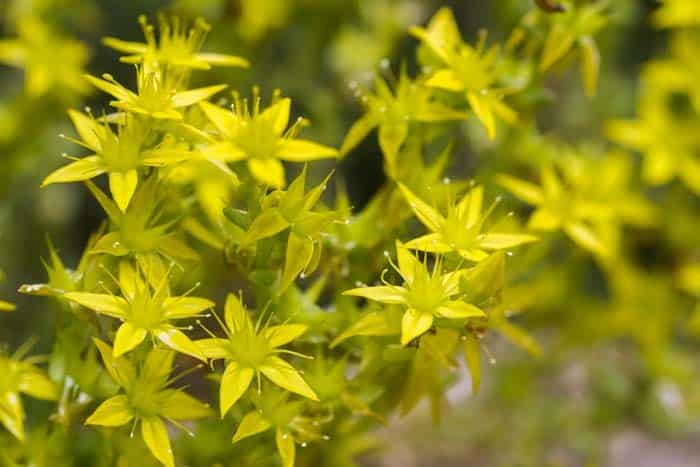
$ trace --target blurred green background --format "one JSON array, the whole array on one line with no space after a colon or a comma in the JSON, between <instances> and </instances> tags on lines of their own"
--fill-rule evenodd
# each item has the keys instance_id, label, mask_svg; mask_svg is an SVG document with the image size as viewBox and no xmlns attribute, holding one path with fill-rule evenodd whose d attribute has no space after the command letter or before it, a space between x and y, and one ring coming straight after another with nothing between
<instances>
[{"instance_id":1,"label":"blurred green background","mask_svg":"<svg viewBox=\"0 0 700 467\"><path fill-rule=\"evenodd\" d=\"M0 288L0 296L17 304L18 312L1 317L0 340L14 348L31 335L39 336L38 350L49 350L54 324L50 301L17 295L18 284L41 282L48 234L66 262L74 266L90 233L97 228L104 214L79 183L39 189L40 180L62 163L60 155L75 149L57 135L71 132L65 109L88 106L97 113L108 104L103 94L70 89L55 76L84 70L92 74L111 73L120 82L133 86L133 68L117 61L118 53L99 45L103 35L141 41L138 14L154 18L161 10L205 18L213 26L205 50L244 56L252 62L251 70L217 69L208 74L207 84L225 82L244 93L257 83L266 97L277 87L293 99L293 113L311 119L307 135L336 148L361 109L350 83L369 82L385 60L396 70L402 61L415 68L414 40L405 33L409 25L422 24L441 6L451 6L467 40L473 40L484 27L493 41L504 39L533 4L527 0L454 1L410 0L193 0L169 1L63 0L0 0L0 37L25 39L48 83L44 90L28 92L23 69L0 65L0 266L6 277ZM627 339L600 342L580 328L577 316L607 290L589 261L578 259L576 272L549 271L562 277L530 292L542 299L526 323L544 343L545 357L537 359L494 338L488 342L496 362L484 370L485 387L477 397L467 397L468 389L458 384L448 396L455 405L440 427L433 426L424 407L402 420L392 420L378 435L389 441L387 448L367 459L367 465L410 466L536 466L700 466L700 419L684 404L678 384L652 375ZM555 74L546 85L553 91L538 108L539 131L571 143L600 141L602 123L611 118L634 115L642 63L665 52L667 36L649 25L648 15L656 5L653 0L614 0L614 22L598 38L603 55L600 90L594 99L584 98L575 66ZM691 244L698 241L698 200L671 193L650 193L665 203L675 228L637 239L637 256L645 266L633 288L646 291L639 306L649 306L650 290L662 285L655 275L669 263L674 234ZM356 207L360 208L384 181L381 154L375 138L369 138L338 167ZM465 125L456 147L454 177L471 176L478 170L498 170L504 151L518 152L508 145L482 146L471 143L470 127ZM53 56L56 39L28 33L26 23L37 19L67 40L81 41L86 57ZM697 344L690 342L682 358L697 358ZM656 309L673 306L675 299L660 298ZM646 320L637 326L655 326Z\"/></svg>"}]
</instances>

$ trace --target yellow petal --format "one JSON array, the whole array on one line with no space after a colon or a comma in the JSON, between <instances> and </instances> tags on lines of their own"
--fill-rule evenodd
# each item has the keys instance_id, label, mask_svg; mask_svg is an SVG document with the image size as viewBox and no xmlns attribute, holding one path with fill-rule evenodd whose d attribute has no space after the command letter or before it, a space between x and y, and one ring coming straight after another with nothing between
<instances>
[{"instance_id":1,"label":"yellow petal","mask_svg":"<svg viewBox=\"0 0 700 467\"><path fill-rule=\"evenodd\" d=\"M203 361L206 361L206 357L204 356L202 351L197 344L190 339L187 335L173 327L168 326L161 328L155 332L156 337L167 346L178 352L188 355Z\"/></svg>"},{"instance_id":2,"label":"yellow petal","mask_svg":"<svg viewBox=\"0 0 700 467\"><path fill-rule=\"evenodd\" d=\"M150 417L141 419L141 431L144 442L156 459L162 463L166 467L175 467L173 454L170 442L165 425L161 419L157 417Z\"/></svg>"},{"instance_id":3,"label":"yellow petal","mask_svg":"<svg viewBox=\"0 0 700 467\"><path fill-rule=\"evenodd\" d=\"M273 348L279 347L292 341L304 334L308 329L308 325L298 324L283 324L285 325L272 326L264 330L263 334L268 341L268 345Z\"/></svg>"},{"instance_id":4,"label":"yellow petal","mask_svg":"<svg viewBox=\"0 0 700 467\"><path fill-rule=\"evenodd\" d=\"M522 234L488 233L482 236L479 242L480 247L486 249L491 250L506 249L515 247L524 244L533 242L539 240L535 235Z\"/></svg>"},{"instance_id":5,"label":"yellow petal","mask_svg":"<svg viewBox=\"0 0 700 467\"><path fill-rule=\"evenodd\" d=\"M371 300L389 304L400 304L405 303L405 297L406 291L403 287L395 286L375 286L371 287L366 287L347 290L341 294L346 295L361 297Z\"/></svg>"},{"instance_id":6,"label":"yellow petal","mask_svg":"<svg viewBox=\"0 0 700 467\"><path fill-rule=\"evenodd\" d=\"M253 410L244 416L233 437L232 442L234 443L248 437L258 434L267 430L272 427L272 424L262 416L258 410Z\"/></svg>"},{"instance_id":7,"label":"yellow petal","mask_svg":"<svg viewBox=\"0 0 700 467\"><path fill-rule=\"evenodd\" d=\"M406 200L418 219L429 229L434 232L439 231L444 223L444 218L438 211L428 205L401 183L398 183L399 186Z\"/></svg>"},{"instance_id":8,"label":"yellow petal","mask_svg":"<svg viewBox=\"0 0 700 467\"><path fill-rule=\"evenodd\" d=\"M279 386L290 391L315 401L319 400L316 394L300 375L297 370L288 363L280 358L275 356L269 356L266 360L264 365L260 366L259 371L274 383Z\"/></svg>"},{"instance_id":9,"label":"yellow petal","mask_svg":"<svg viewBox=\"0 0 700 467\"><path fill-rule=\"evenodd\" d=\"M147 329L136 327L128 322L124 322L117 331L115 338L113 351L115 359L116 358L130 351L140 344L145 338L147 334Z\"/></svg>"},{"instance_id":10,"label":"yellow petal","mask_svg":"<svg viewBox=\"0 0 700 467\"><path fill-rule=\"evenodd\" d=\"M190 317L195 317L202 313L202 312L215 306L214 302L205 298L185 296L167 297L163 302L162 306L165 317L169 319L180 319Z\"/></svg>"},{"instance_id":11,"label":"yellow petal","mask_svg":"<svg viewBox=\"0 0 700 467\"><path fill-rule=\"evenodd\" d=\"M254 178L260 182L274 188L282 188L286 185L285 172L284 168L281 162L275 159L249 159L247 162L248 168Z\"/></svg>"},{"instance_id":12,"label":"yellow petal","mask_svg":"<svg viewBox=\"0 0 700 467\"><path fill-rule=\"evenodd\" d=\"M110 191L115 202L122 212L125 212L128 207L136 189L138 182L138 175L137 170L133 169L125 172L113 172L109 173L109 183Z\"/></svg>"},{"instance_id":13,"label":"yellow petal","mask_svg":"<svg viewBox=\"0 0 700 467\"><path fill-rule=\"evenodd\" d=\"M403 314L402 322L401 345L405 346L417 337L423 334L431 328L434 320L433 314L429 313L420 312L414 309L409 309Z\"/></svg>"},{"instance_id":14,"label":"yellow petal","mask_svg":"<svg viewBox=\"0 0 700 467\"><path fill-rule=\"evenodd\" d=\"M287 128L290 116L291 106L291 99L287 98L283 98L263 111L260 115L260 119L271 121L273 130L277 136L281 136Z\"/></svg>"},{"instance_id":15,"label":"yellow petal","mask_svg":"<svg viewBox=\"0 0 700 467\"><path fill-rule=\"evenodd\" d=\"M296 278L309 264L312 258L314 250L313 241L308 237L299 235L292 231L289 235L287 243L285 258L285 263L279 287L279 293L281 294L293 283Z\"/></svg>"},{"instance_id":16,"label":"yellow petal","mask_svg":"<svg viewBox=\"0 0 700 467\"><path fill-rule=\"evenodd\" d=\"M227 66L247 68L250 66L248 60L238 56L228 55L216 53L198 53L194 55L196 59L204 61L211 65L222 66Z\"/></svg>"},{"instance_id":17,"label":"yellow petal","mask_svg":"<svg viewBox=\"0 0 700 467\"><path fill-rule=\"evenodd\" d=\"M486 317L485 313L479 308L474 305L461 301L450 301L437 308L436 312L439 316L450 319L460 319L476 317Z\"/></svg>"},{"instance_id":18,"label":"yellow petal","mask_svg":"<svg viewBox=\"0 0 700 467\"><path fill-rule=\"evenodd\" d=\"M238 119L234 113L223 108L205 101L203 101L198 104L206 116L223 135L230 135L230 132L239 125Z\"/></svg>"},{"instance_id":19,"label":"yellow petal","mask_svg":"<svg viewBox=\"0 0 700 467\"><path fill-rule=\"evenodd\" d=\"M475 92L469 92L467 97L472 110L484 126L487 132L489 140L495 139L496 133L496 125L489 98L482 96Z\"/></svg>"},{"instance_id":20,"label":"yellow petal","mask_svg":"<svg viewBox=\"0 0 700 467\"><path fill-rule=\"evenodd\" d=\"M235 362L230 362L226 368L222 376L220 390L220 412L222 419L230 408L236 403L249 387L255 372L252 368L242 367Z\"/></svg>"},{"instance_id":21,"label":"yellow petal","mask_svg":"<svg viewBox=\"0 0 700 467\"><path fill-rule=\"evenodd\" d=\"M95 425L115 427L124 425L133 419L133 415L130 408L126 395L117 395L106 400L91 414L85 422L86 425Z\"/></svg>"},{"instance_id":22,"label":"yellow petal","mask_svg":"<svg viewBox=\"0 0 700 467\"><path fill-rule=\"evenodd\" d=\"M295 463L295 441L291 434L283 430L278 428L276 432L276 444L282 463L282 467L294 467Z\"/></svg>"},{"instance_id":23,"label":"yellow petal","mask_svg":"<svg viewBox=\"0 0 700 467\"><path fill-rule=\"evenodd\" d=\"M434 73L426 82L426 86L438 88L456 92L460 92L465 90L464 84L453 70L449 69L443 69Z\"/></svg>"},{"instance_id":24,"label":"yellow petal","mask_svg":"<svg viewBox=\"0 0 700 467\"><path fill-rule=\"evenodd\" d=\"M501 174L496 177L496 182L509 191L515 196L528 203L534 205L541 205L544 201L544 195L540 187L532 183L528 182L506 175Z\"/></svg>"},{"instance_id":25,"label":"yellow petal","mask_svg":"<svg viewBox=\"0 0 700 467\"><path fill-rule=\"evenodd\" d=\"M87 180L100 175L106 172L97 156L89 156L73 162L56 170L47 176L43 181L41 185L43 187L50 184L57 183L67 183Z\"/></svg>"},{"instance_id":26,"label":"yellow petal","mask_svg":"<svg viewBox=\"0 0 700 467\"><path fill-rule=\"evenodd\" d=\"M281 139L278 143L275 156L280 159L295 162L300 162L339 157L339 153L336 149L310 141L301 139Z\"/></svg>"},{"instance_id":27,"label":"yellow petal","mask_svg":"<svg viewBox=\"0 0 700 467\"><path fill-rule=\"evenodd\" d=\"M180 92L172 96L171 101L173 107L177 108L186 107L207 99L221 91L227 87L227 85L215 85L211 86L205 87Z\"/></svg>"},{"instance_id":28,"label":"yellow petal","mask_svg":"<svg viewBox=\"0 0 700 467\"><path fill-rule=\"evenodd\" d=\"M75 128L82 141L91 149L97 153L101 150L100 136L104 133L104 128L94 119L74 110L68 110L69 117L72 121Z\"/></svg>"},{"instance_id":29,"label":"yellow petal","mask_svg":"<svg viewBox=\"0 0 700 467\"><path fill-rule=\"evenodd\" d=\"M78 292L70 292L62 295L67 299L99 313L118 318L125 318L129 310L129 305L123 298L107 294L101 294Z\"/></svg>"}]
</instances>

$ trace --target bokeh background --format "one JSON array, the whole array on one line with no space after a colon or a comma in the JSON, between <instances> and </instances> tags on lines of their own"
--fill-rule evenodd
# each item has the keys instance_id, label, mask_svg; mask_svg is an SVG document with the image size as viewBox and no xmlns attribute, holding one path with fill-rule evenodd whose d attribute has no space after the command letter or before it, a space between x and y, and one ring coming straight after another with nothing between
<instances>
[{"instance_id":1,"label":"bokeh background","mask_svg":"<svg viewBox=\"0 0 700 467\"><path fill-rule=\"evenodd\" d=\"M350 83L367 82L387 63L396 70L402 61L415 68L414 41L406 32L409 25L424 23L441 6L451 6L466 39L475 39L480 28L488 29L490 40L504 39L533 4L528 0L191 0L169 1L67 0L0 0L0 40L20 37L36 56L37 84L30 90L24 69L0 65L0 268L4 273L0 296L17 304L19 312L1 316L0 340L14 348L31 335L39 337L38 350L50 350L53 325L52 302L16 294L18 284L44 281L43 259L47 254L48 235L68 264L76 264L89 235L97 228L104 214L79 183L39 189L40 180L63 162L60 155L75 149L58 135L72 132L64 110L88 106L98 112L108 104L104 94L68 85L59 78L71 73L111 74L122 83L133 85L133 68L117 61L118 53L99 45L103 35L138 41L143 37L136 18L142 13L153 19L162 10L190 17L203 16L213 27L205 49L247 57L252 63L251 70L216 69L207 75L208 82L227 83L245 93L255 83L267 96L275 87L292 97L294 114L307 116L312 123L306 134L323 143L337 147L361 109ZM544 355L535 357L495 337L488 342L494 363L484 370L484 388L478 396L470 396L467 383L458 385L448 395L453 405L440 426L433 425L425 406L402 419L393 420L376 435L386 440L386 447L368 458L365 465L410 466L670 466L700 466L700 418L687 398L683 379L670 379L649 370L638 345L626 337L603 339L582 315L607 289L591 260L577 257L575 272L551 269L537 289L530 289L529 312L521 323L539 339ZM585 98L576 67L565 67L550 77L536 117L540 132L574 144L600 141L603 122L612 118L633 116L640 87L639 74L643 63L667 50L667 33L651 27L648 17L657 4L652 0L615 0L613 23L596 38L602 52L602 74L597 97ZM672 247L700 242L699 201L678 188L649 194L664 203L670 228L636 234L632 249L643 267L632 289L645 292L624 305L635 309L630 327L646 329L658 326L658 315L691 306L691 300L681 295L668 298L663 284L674 281L663 273L675 260ZM339 165L338 172L346 181L354 205L360 209L383 182L381 151L372 136ZM469 177L479 170L498 170L505 158L517 157L518 147L473 144L473 126L465 123L456 146L454 177ZM697 344L687 340L678 359L698 359ZM61 38L48 36L45 27Z\"/></svg>"}]
</instances>

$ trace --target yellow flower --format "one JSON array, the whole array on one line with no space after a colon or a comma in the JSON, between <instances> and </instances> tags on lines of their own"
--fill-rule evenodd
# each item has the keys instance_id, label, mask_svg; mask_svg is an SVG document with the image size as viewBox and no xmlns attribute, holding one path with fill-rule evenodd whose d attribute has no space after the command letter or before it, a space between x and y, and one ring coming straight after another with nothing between
<instances>
[{"instance_id":1,"label":"yellow flower","mask_svg":"<svg viewBox=\"0 0 700 467\"><path fill-rule=\"evenodd\" d=\"M63 297L96 312L118 319L122 322L117 331L114 344L114 354L115 358L134 349L149 335L176 351L204 360L205 358L200 348L171 322L178 320L201 316L204 311L213 307L214 303L208 299L186 296L170 296L167 283L168 276L164 275L158 288L154 288L140 277L128 261L121 261L119 271L118 284L121 289L122 296L105 293L68 292Z\"/></svg>"},{"instance_id":2,"label":"yellow flower","mask_svg":"<svg viewBox=\"0 0 700 467\"><path fill-rule=\"evenodd\" d=\"M23 393L39 399L50 400L58 399L59 392L56 386L44 373L33 365L40 359L36 357L23 358L30 348L31 342L23 344L12 356L0 355L0 405L0 421L16 438L24 440L24 420L25 416L20 394Z\"/></svg>"},{"instance_id":3,"label":"yellow flower","mask_svg":"<svg viewBox=\"0 0 700 467\"><path fill-rule=\"evenodd\" d=\"M439 258L435 263L431 272L426 263L422 263L405 248L401 243L397 242L398 267L391 264L405 282L400 287L387 282L382 286L363 287L344 291L343 295L357 296L387 304L402 305L405 309L401 325L401 344L405 345L426 332L432 327L436 318L464 320L477 317L486 317L485 313L478 307L460 299L459 281L463 271L459 270L447 273L442 272L443 263Z\"/></svg>"},{"instance_id":4,"label":"yellow flower","mask_svg":"<svg viewBox=\"0 0 700 467\"><path fill-rule=\"evenodd\" d=\"M466 259L479 262L488 256L487 251L507 249L538 240L536 236L525 234L483 232L485 222L496 203L484 214L482 214L483 186L474 186L458 203L449 205L445 217L415 195L403 184L398 184L412 210L418 218L431 232L406 243L404 247L434 253L446 253L454 251Z\"/></svg>"},{"instance_id":5,"label":"yellow flower","mask_svg":"<svg viewBox=\"0 0 700 467\"><path fill-rule=\"evenodd\" d=\"M691 27L700 25L700 3L692 0L661 0L662 5L654 12L652 19L655 25L659 27Z\"/></svg>"},{"instance_id":6,"label":"yellow flower","mask_svg":"<svg viewBox=\"0 0 700 467\"><path fill-rule=\"evenodd\" d=\"M177 90L183 84L171 78L173 74L165 74L159 68L148 72L145 67L138 67L137 72L137 94L115 81L111 75L106 74L100 79L86 74L86 79L96 87L117 98L109 104L120 110L140 114L159 119L183 120L181 109L204 100L228 87L224 85L217 85L182 91Z\"/></svg>"},{"instance_id":7,"label":"yellow flower","mask_svg":"<svg viewBox=\"0 0 700 467\"><path fill-rule=\"evenodd\" d=\"M201 108L217 130L218 141L204 150L208 156L232 162L245 160L252 176L260 182L275 188L284 187L286 183L285 172L281 160L299 162L338 157L338 150L296 137L304 120L300 119L288 129L291 103L290 98L281 98L278 91L274 94L272 104L264 110L260 111L260 99L255 91L252 110L249 106L247 100L242 100L236 95L231 111L205 101L200 103Z\"/></svg>"},{"instance_id":8,"label":"yellow flower","mask_svg":"<svg viewBox=\"0 0 700 467\"><path fill-rule=\"evenodd\" d=\"M379 144L386 161L389 174L393 174L396 170L396 158L399 150L405 141L409 133L409 124L415 122L438 122L452 120L459 120L467 118L467 114L453 109L433 99L433 91L423 83L410 80L403 66L395 91L392 91L386 81L379 76L376 76L374 93L366 92L362 93L362 101L367 110L365 115L355 122L348 132L340 150L341 154L345 155L360 143L374 128L378 128L378 134Z\"/></svg>"},{"instance_id":9,"label":"yellow flower","mask_svg":"<svg viewBox=\"0 0 700 467\"><path fill-rule=\"evenodd\" d=\"M46 177L42 183L42 187L54 183L65 183L88 180L105 173L109 174L109 185L111 193L120 210L126 211L139 183L138 169L142 167L163 167L194 158L195 154L189 151L185 145L174 142L172 138L164 138L160 144L151 148L146 148L146 143L151 131L149 125L128 114L116 125L117 131L113 130L109 123L100 124L95 119L70 109L69 115L81 140L70 140L88 149L94 153L58 169Z\"/></svg>"},{"instance_id":10,"label":"yellow flower","mask_svg":"<svg viewBox=\"0 0 700 467\"><path fill-rule=\"evenodd\" d=\"M187 22L179 17L173 17L169 20L164 16L159 16L159 34L157 39L154 26L148 23L146 17L142 15L139 19L146 41L145 43L124 41L116 38L108 37L103 39L103 43L109 47L129 55L121 58L122 62L144 64L148 67L153 66L168 66L178 68L207 70L213 65L220 66L249 67L248 61L240 57L220 54L199 52L210 29L209 25L202 18L198 18L192 27L188 27Z\"/></svg>"},{"instance_id":11,"label":"yellow flower","mask_svg":"<svg viewBox=\"0 0 700 467\"><path fill-rule=\"evenodd\" d=\"M178 377L170 378L173 364L174 352L161 348L153 348L138 369L132 362L124 357L117 357L112 349L104 342L94 338L95 343L99 350L108 373L123 390L123 392L104 401L85 422L86 425L96 425L110 427L117 427L132 422L134 427L140 423L142 437L146 445L156 459L166 467L175 467L174 459L164 419L185 430L189 431L178 421L203 418L211 414L209 407L181 390L168 388Z\"/></svg>"},{"instance_id":12,"label":"yellow flower","mask_svg":"<svg viewBox=\"0 0 700 467\"><path fill-rule=\"evenodd\" d=\"M259 390L261 374L279 387L312 400L318 400L317 396L294 367L277 355L285 353L294 354L294 352L279 348L297 338L306 332L308 326L296 324L286 324L261 328L260 320L254 325L240 299L233 294L229 294L226 301L223 328L226 334L226 338L213 337L196 341L206 356L212 359L225 359L226 365L220 386L220 409L222 418L226 413L243 395L248 389L254 377L257 376Z\"/></svg>"},{"instance_id":13,"label":"yellow flower","mask_svg":"<svg viewBox=\"0 0 700 467\"><path fill-rule=\"evenodd\" d=\"M518 120L517 113L502 101L508 91L497 86L500 76L499 63L500 57L498 48L492 47L486 50L484 36L476 48L463 42L453 15L450 9L442 7L431 20L426 28L414 27L410 29L411 34L420 39L444 66L436 71L426 81L427 86L465 94L472 110L486 129L490 140L496 137L495 115L510 124L515 124Z\"/></svg>"},{"instance_id":14,"label":"yellow flower","mask_svg":"<svg viewBox=\"0 0 700 467\"><path fill-rule=\"evenodd\" d=\"M19 37L15 39L8 39L0 40L0 61L9 65L25 69L25 86L28 94L32 97L37 98L48 92L52 92L60 98L66 91L73 94L83 95L89 93L89 87L83 78L83 69L89 58L88 50L83 43L56 34L45 24L33 17L25 17L19 22L18 29Z\"/></svg>"}]
</instances>

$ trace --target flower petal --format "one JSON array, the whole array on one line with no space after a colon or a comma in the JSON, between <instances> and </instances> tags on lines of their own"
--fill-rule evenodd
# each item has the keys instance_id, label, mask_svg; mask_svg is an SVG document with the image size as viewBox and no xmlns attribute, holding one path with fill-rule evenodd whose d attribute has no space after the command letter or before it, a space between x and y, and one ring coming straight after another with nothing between
<instances>
[{"instance_id":1,"label":"flower petal","mask_svg":"<svg viewBox=\"0 0 700 467\"><path fill-rule=\"evenodd\" d=\"M230 408L236 403L249 387L254 375L254 369L247 367L241 367L237 362L230 362L227 366L222 376L220 388L220 412L222 419Z\"/></svg>"},{"instance_id":2,"label":"flower petal","mask_svg":"<svg viewBox=\"0 0 700 467\"><path fill-rule=\"evenodd\" d=\"M272 427L272 424L262 416L258 410L253 410L244 416L235 433L232 439L233 443L265 431Z\"/></svg>"},{"instance_id":3,"label":"flower petal","mask_svg":"<svg viewBox=\"0 0 700 467\"><path fill-rule=\"evenodd\" d=\"M405 303L405 295L406 291L403 287L395 286L375 286L373 287L367 287L351 289L343 292L342 295L347 295L361 297L371 300L389 304L400 304Z\"/></svg>"},{"instance_id":4,"label":"flower petal","mask_svg":"<svg viewBox=\"0 0 700 467\"><path fill-rule=\"evenodd\" d=\"M205 298L185 296L167 297L163 302L162 306L165 317L169 319L179 319L198 316L202 312L215 306L214 302Z\"/></svg>"},{"instance_id":5,"label":"flower petal","mask_svg":"<svg viewBox=\"0 0 700 467\"><path fill-rule=\"evenodd\" d=\"M399 182L399 186L407 202L419 220L429 229L434 232L439 231L444 223L445 221L442 215L436 210L424 202L404 185Z\"/></svg>"},{"instance_id":6,"label":"flower petal","mask_svg":"<svg viewBox=\"0 0 700 467\"><path fill-rule=\"evenodd\" d=\"M181 92L178 93L172 96L171 101L173 107L177 108L186 107L207 99L217 93L225 89L228 85L216 85L193 89Z\"/></svg>"},{"instance_id":7,"label":"flower petal","mask_svg":"<svg viewBox=\"0 0 700 467\"><path fill-rule=\"evenodd\" d=\"M310 386L306 383L297 370L288 363L280 358L275 356L269 356L266 360L264 365L259 367L259 371L274 383L279 386L290 391L315 401L319 400L317 396Z\"/></svg>"},{"instance_id":8,"label":"flower petal","mask_svg":"<svg viewBox=\"0 0 700 467\"><path fill-rule=\"evenodd\" d=\"M279 428L276 431L276 444L282 463L282 467L294 467L295 463L295 442L293 436L289 433Z\"/></svg>"},{"instance_id":9,"label":"flower petal","mask_svg":"<svg viewBox=\"0 0 700 467\"><path fill-rule=\"evenodd\" d=\"M69 292L64 295L65 298L76 303L99 313L118 318L125 318L129 310L129 306L124 298L106 294L102 294L79 292Z\"/></svg>"},{"instance_id":10,"label":"flower petal","mask_svg":"<svg viewBox=\"0 0 700 467\"><path fill-rule=\"evenodd\" d=\"M337 149L319 144L311 141L300 139L283 139L278 142L277 150L275 156L280 159L295 162L300 162L339 157L339 153Z\"/></svg>"},{"instance_id":11,"label":"flower petal","mask_svg":"<svg viewBox=\"0 0 700 467\"><path fill-rule=\"evenodd\" d=\"M450 319L461 319L475 317L486 317L485 313L479 308L476 306L462 301L456 300L454 301L450 301L437 308L436 312L439 316Z\"/></svg>"},{"instance_id":12,"label":"flower petal","mask_svg":"<svg viewBox=\"0 0 700 467\"><path fill-rule=\"evenodd\" d=\"M263 332L263 334L268 341L268 346L275 348L286 344L294 340L304 334L308 329L308 325L298 324L285 324L266 328Z\"/></svg>"},{"instance_id":13,"label":"flower petal","mask_svg":"<svg viewBox=\"0 0 700 467\"><path fill-rule=\"evenodd\" d=\"M158 417L141 418L141 429L143 440L153 455L157 459L166 467L175 467L173 454L170 442L164 422Z\"/></svg>"},{"instance_id":14,"label":"flower petal","mask_svg":"<svg viewBox=\"0 0 700 467\"><path fill-rule=\"evenodd\" d=\"M481 248L492 250L506 249L515 247L524 244L533 242L538 240L537 236L525 234L513 234L493 233L490 233L483 235L479 242Z\"/></svg>"},{"instance_id":15,"label":"flower petal","mask_svg":"<svg viewBox=\"0 0 700 467\"><path fill-rule=\"evenodd\" d=\"M127 397L124 395L117 395L106 400L91 414L85 422L86 425L96 425L113 427L117 426L121 426L131 421L134 417L130 409Z\"/></svg>"},{"instance_id":16,"label":"flower petal","mask_svg":"<svg viewBox=\"0 0 700 467\"><path fill-rule=\"evenodd\" d=\"M186 393L181 390L173 389L166 389L160 393L163 398L161 405L160 414L164 417L171 420L191 420L198 419L210 416L212 412L208 404L202 402Z\"/></svg>"},{"instance_id":17,"label":"flower petal","mask_svg":"<svg viewBox=\"0 0 700 467\"><path fill-rule=\"evenodd\" d=\"M286 185L285 172L284 167L281 162L275 159L269 158L267 159L249 159L247 162L248 169L253 177L260 182L274 188L281 188Z\"/></svg>"},{"instance_id":18,"label":"flower petal","mask_svg":"<svg viewBox=\"0 0 700 467\"><path fill-rule=\"evenodd\" d=\"M42 187L55 183L67 183L87 180L107 172L101 164L100 159L96 156L89 156L73 162L56 170L47 176L42 182Z\"/></svg>"},{"instance_id":19,"label":"flower petal","mask_svg":"<svg viewBox=\"0 0 700 467\"><path fill-rule=\"evenodd\" d=\"M423 334L431 328L434 320L433 314L429 313L420 312L414 309L408 309L404 314L402 320L401 345L405 346L417 337Z\"/></svg>"},{"instance_id":20,"label":"flower petal","mask_svg":"<svg viewBox=\"0 0 700 467\"><path fill-rule=\"evenodd\" d=\"M167 346L176 351L193 357L206 362L206 358L198 345L182 332L175 328L170 326L165 326L155 331L156 337Z\"/></svg>"},{"instance_id":21,"label":"flower petal","mask_svg":"<svg viewBox=\"0 0 700 467\"><path fill-rule=\"evenodd\" d=\"M130 351L140 344L145 338L147 334L147 330L143 328L139 328L128 322L124 322L118 329L115 337L113 350L115 359L116 358Z\"/></svg>"},{"instance_id":22,"label":"flower petal","mask_svg":"<svg viewBox=\"0 0 700 467\"><path fill-rule=\"evenodd\" d=\"M138 175L137 170L133 169L125 172L109 172L109 183L110 191L115 202L122 212L125 212L135 192L138 182Z\"/></svg>"}]
</instances>

